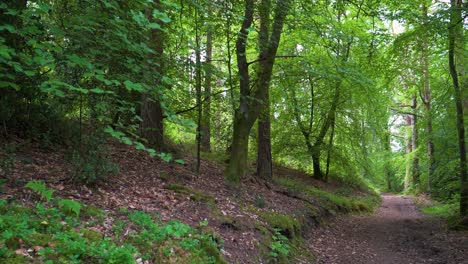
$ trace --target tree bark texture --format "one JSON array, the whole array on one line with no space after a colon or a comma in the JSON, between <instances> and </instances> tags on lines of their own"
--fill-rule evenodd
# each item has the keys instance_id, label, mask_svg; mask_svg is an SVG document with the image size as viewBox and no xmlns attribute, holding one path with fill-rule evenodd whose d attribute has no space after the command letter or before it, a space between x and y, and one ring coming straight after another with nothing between
<instances>
[{"instance_id":1,"label":"tree bark texture","mask_svg":"<svg viewBox=\"0 0 468 264\"><path fill-rule=\"evenodd\" d=\"M426 133L427 157L428 161L427 168L427 188L429 192L431 192L432 186L433 174L435 161L434 152L435 154L433 139L432 111L431 108L431 96L430 79L429 66L428 41L429 37L424 36L422 43L422 56L423 78L424 93L423 94L423 102L425 107L426 129ZM428 11L427 6L424 2L423 7L424 27L427 27L428 19Z\"/></svg>"},{"instance_id":2,"label":"tree bark texture","mask_svg":"<svg viewBox=\"0 0 468 264\"><path fill-rule=\"evenodd\" d=\"M460 81L467 77L461 75L467 73L459 72L459 64L463 67L462 63L464 59L461 54L464 54L462 49L463 41L463 21L461 12L463 4L462 0L450 0L451 8L450 12L451 16L449 28L449 70L453 83L455 100L457 116L456 116L458 139L460 166L459 177L460 175L460 213L462 217L468 217L468 184L465 133L464 124L463 93L468 84Z\"/></svg>"},{"instance_id":3,"label":"tree bark texture","mask_svg":"<svg viewBox=\"0 0 468 264\"><path fill-rule=\"evenodd\" d=\"M154 91L143 93L141 97L141 117L142 121L141 128L141 133L142 137L148 140L149 145L158 151L162 151L164 146L164 128L163 121L164 115L160 100L160 96L162 93L162 77L164 74L163 58L164 46L164 33L160 30L156 29L152 29L151 32L149 47L153 49L155 53L150 55L155 64L156 69L159 74L157 76L153 76ZM159 0L156 0L152 7L161 11L161 5ZM151 13L150 16L150 21L154 20Z\"/></svg>"},{"instance_id":4,"label":"tree bark texture","mask_svg":"<svg viewBox=\"0 0 468 264\"><path fill-rule=\"evenodd\" d=\"M415 94L412 98L412 104L411 106L413 114L411 117L411 156L412 154L411 171L412 181L413 187L415 187L419 185L420 179L419 158L417 150L418 146L419 135L418 126L417 105L417 98Z\"/></svg>"},{"instance_id":5,"label":"tree bark texture","mask_svg":"<svg viewBox=\"0 0 468 264\"><path fill-rule=\"evenodd\" d=\"M265 89L266 91L265 96L263 97L260 105L261 109L258 120L257 163L257 176L268 181L272 179L272 171L271 136L270 111L269 88L269 82L271 77L264 75L269 73L263 72L270 66L265 63L267 63L266 56L268 56L268 51L269 35L271 0L262 0L259 7L260 29L258 40L258 44L260 49L259 76L258 89Z\"/></svg>"},{"instance_id":6,"label":"tree bark texture","mask_svg":"<svg viewBox=\"0 0 468 264\"><path fill-rule=\"evenodd\" d=\"M211 151L211 146L210 142L211 138L211 109L212 77L212 55L213 51L212 44L212 36L213 34L212 27L209 22L207 26L206 41L206 51L205 74L205 79L204 96L205 98L203 106L203 116L201 126L201 145L202 151L209 152ZM209 10L209 17L211 14L211 10Z\"/></svg>"}]
</instances>

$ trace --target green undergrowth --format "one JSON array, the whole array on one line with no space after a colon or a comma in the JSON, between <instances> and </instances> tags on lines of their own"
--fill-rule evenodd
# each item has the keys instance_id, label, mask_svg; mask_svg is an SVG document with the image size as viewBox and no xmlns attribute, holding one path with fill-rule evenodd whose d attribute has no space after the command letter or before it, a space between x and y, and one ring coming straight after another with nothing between
<instances>
[{"instance_id":1,"label":"green undergrowth","mask_svg":"<svg viewBox=\"0 0 468 264\"><path fill-rule=\"evenodd\" d=\"M455 230L468 230L468 223L466 223L461 219L459 211L459 204L455 202L451 202L453 203L440 204L429 206L424 204L421 208L421 211L426 214L437 216L442 218L446 221L448 229Z\"/></svg>"},{"instance_id":2,"label":"green undergrowth","mask_svg":"<svg viewBox=\"0 0 468 264\"><path fill-rule=\"evenodd\" d=\"M164 222L160 221L157 215L140 211L129 211L123 208L118 215L111 215L93 206L88 206L72 200L57 199L51 196L42 198L35 206L26 206L12 201L0 200L0 263L136 263L138 259L150 261L152 263L225 263L220 254L221 240L212 233L203 231L207 224L202 222L199 226L195 228L177 221Z\"/></svg>"},{"instance_id":3,"label":"green undergrowth","mask_svg":"<svg viewBox=\"0 0 468 264\"><path fill-rule=\"evenodd\" d=\"M260 250L262 255L271 263L311 263L314 261L314 257L306 247L302 235L303 226L300 220L292 216L269 210L264 210L253 208L251 208L259 217L261 221L267 223L266 226L260 222L256 224L256 229L262 233L262 237Z\"/></svg>"},{"instance_id":4,"label":"green undergrowth","mask_svg":"<svg viewBox=\"0 0 468 264\"><path fill-rule=\"evenodd\" d=\"M365 196L353 196L352 191L348 188L342 187L344 188L339 189L334 193L325 191L306 184L300 180L292 178L286 178L283 177L274 179L276 183L286 188L291 192L303 194L313 199L320 201L320 204L332 214L341 213L360 213L373 212L380 202L380 199L378 195L373 193L369 193Z\"/></svg>"}]
</instances>

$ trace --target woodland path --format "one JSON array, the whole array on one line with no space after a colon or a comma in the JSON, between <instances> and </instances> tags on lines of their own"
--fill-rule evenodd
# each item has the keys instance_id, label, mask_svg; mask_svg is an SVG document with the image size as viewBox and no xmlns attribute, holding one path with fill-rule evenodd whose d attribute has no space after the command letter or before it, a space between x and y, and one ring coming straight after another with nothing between
<instances>
[{"instance_id":1,"label":"woodland path","mask_svg":"<svg viewBox=\"0 0 468 264\"><path fill-rule=\"evenodd\" d=\"M440 264L444 263L451 264L468 264L468 234L459 232L447 232L442 223L439 219L425 215L418 210L410 197L385 194L382 198L382 204L375 214L371 215L346 217L315 231L310 240L310 245L317 256L317 263L344 263L348 264L355 263L404 264L435 263Z\"/></svg>"}]
</instances>

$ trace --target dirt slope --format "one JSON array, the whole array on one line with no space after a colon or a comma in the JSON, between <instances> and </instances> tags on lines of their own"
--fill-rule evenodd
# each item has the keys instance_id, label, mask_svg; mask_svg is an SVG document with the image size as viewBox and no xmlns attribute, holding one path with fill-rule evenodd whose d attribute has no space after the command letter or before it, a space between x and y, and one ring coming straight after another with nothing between
<instances>
[{"instance_id":1,"label":"dirt slope","mask_svg":"<svg viewBox=\"0 0 468 264\"><path fill-rule=\"evenodd\" d=\"M468 263L468 234L447 232L440 220L425 215L419 212L410 197L391 195L383 195L381 206L375 214L370 216L355 216L343 218L329 226L321 228L315 231L310 242L313 249L317 254L318 263L373 263L386 264L396 263L400 264L433 263L461 264Z\"/></svg>"}]
</instances>

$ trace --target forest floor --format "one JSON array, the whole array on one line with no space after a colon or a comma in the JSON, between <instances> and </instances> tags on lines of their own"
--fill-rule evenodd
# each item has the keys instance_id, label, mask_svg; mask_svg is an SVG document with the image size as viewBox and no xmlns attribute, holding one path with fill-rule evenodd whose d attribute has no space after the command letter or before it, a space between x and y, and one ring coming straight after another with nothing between
<instances>
[{"instance_id":1,"label":"forest floor","mask_svg":"<svg viewBox=\"0 0 468 264\"><path fill-rule=\"evenodd\" d=\"M369 215L380 203L378 195L369 190L353 187L338 181L324 183L303 172L283 167L275 167L275 177L269 185L252 179L246 179L236 186L228 186L224 180L222 159L202 159L200 176L193 173L195 161L189 150L180 149L174 154L176 158L185 160L185 164L169 163L150 157L144 152L119 143L108 143L108 158L119 166L118 174L109 176L107 180L91 188L72 182L70 178L73 168L69 153L64 149L46 149L34 143L10 140L8 144L16 144L15 152L10 155L11 165L9 176L0 191L0 198L34 208L38 197L23 187L29 180L41 180L47 183L47 187L55 191L54 196L78 201L86 205L94 206L105 212L105 217L90 228L106 237L122 243L132 232L131 227L125 227L120 238L116 238L113 230L118 222L126 217L125 212L141 211L153 214L162 222L177 220L211 234L222 244L221 256L229 263L267 263L277 260L283 263L390 263L468 263L468 237L447 232L440 221L420 214L410 198L384 194L382 205L375 214ZM278 228L287 239L289 255L281 255L272 260L274 236ZM20 243L20 250L28 250L27 245ZM200 222L205 222L208 226L202 226ZM26 257L36 258L37 254ZM150 260L141 263L154 263Z\"/></svg>"},{"instance_id":2,"label":"forest floor","mask_svg":"<svg viewBox=\"0 0 468 264\"><path fill-rule=\"evenodd\" d=\"M444 225L440 219L422 214L415 205L411 197L388 194L384 194L382 204L375 214L345 217L337 219L333 224L317 229L312 233L311 246L316 253L318 263L375 263L386 264L397 263L404 264L431 263L464 264L468 263L468 234L459 232L450 232L446 230Z\"/></svg>"},{"instance_id":3,"label":"forest floor","mask_svg":"<svg viewBox=\"0 0 468 264\"><path fill-rule=\"evenodd\" d=\"M273 182L266 184L249 178L234 186L227 185L224 178L224 162L207 159L202 159L200 176L193 173L195 161L189 150L179 149L174 154L175 158L185 160L184 164L170 163L149 157L146 153L129 146L114 142L108 144L108 158L118 165L118 174L108 176L107 180L93 187L88 187L72 182L70 177L73 173L73 164L66 149L49 149L19 139L8 143L16 146L14 153L10 155L12 162L9 175L0 192L0 198L19 203L33 208L38 198L23 186L30 180L40 180L45 182L58 198L72 199L87 205L96 207L106 212L105 220L91 228L111 239L115 238L113 231L120 218L124 219L124 211L141 211L156 215L159 220L165 222L177 220L213 235L218 241L222 241L222 257L229 263L266 263L272 261L274 230L281 230L289 245L289 255L278 252L277 260L289 263L312 263L314 258L307 243L311 229L336 216L348 213L371 212L379 202L378 196L370 191L348 186L336 181L325 183L315 180L309 175L303 172L283 167L275 167L275 177ZM133 232L125 229L124 236L120 241ZM200 222L206 222L208 226L202 227Z\"/></svg>"}]
</instances>

